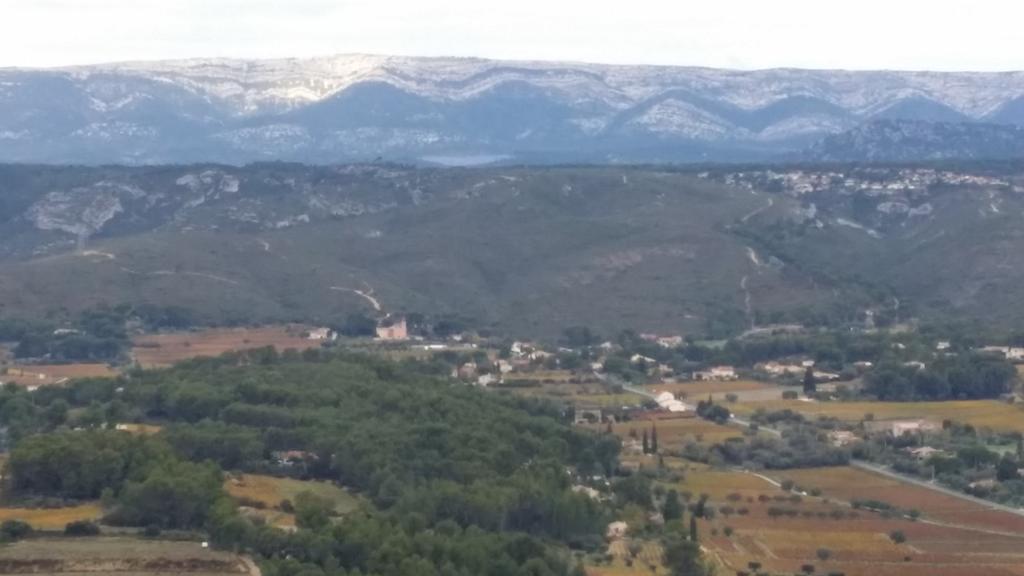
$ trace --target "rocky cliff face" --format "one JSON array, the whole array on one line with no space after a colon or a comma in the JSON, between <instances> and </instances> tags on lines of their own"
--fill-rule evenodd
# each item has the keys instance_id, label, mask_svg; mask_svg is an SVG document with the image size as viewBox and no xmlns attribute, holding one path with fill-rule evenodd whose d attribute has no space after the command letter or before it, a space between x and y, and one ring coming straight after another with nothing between
<instances>
[{"instance_id":1,"label":"rocky cliff face","mask_svg":"<svg viewBox=\"0 0 1024 576\"><path fill-rule=\"evenodd\" d=\"M162 163L200 161L244 162L278 159L323 163L384 158L462 163L503 158L544 162L577 160L648 161L729 160L768 158L798 150L827 135L841 133L870 120L884 119L953 122L1024 123L1024 73L980 74L817 71L783 69L745 72L698 68L408 58L358 55L304 60L250 61L210 60L108 65L42 71L0 70L0 161Z\"/></svg>"}]
</instances>

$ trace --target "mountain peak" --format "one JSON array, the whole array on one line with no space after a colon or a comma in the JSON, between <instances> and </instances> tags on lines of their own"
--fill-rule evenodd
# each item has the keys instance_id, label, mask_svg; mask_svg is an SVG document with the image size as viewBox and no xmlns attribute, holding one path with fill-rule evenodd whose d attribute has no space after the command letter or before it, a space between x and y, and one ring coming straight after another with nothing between
<instances>
[{"instance_id":1,"label":"mountain peak","mask_svg":"<svg viewBox=\"0 0 1024 576\"><path fill-rule=\"evenodd\" d=\"M1 70L0 80L0 160L58 162L183 162L209 159L234 163L269 159L334 162L376 158L409 160L431 155L513 156L523 161L664 161L765 159L804 148L816 140L876 119L981 122L1007 125L1019 120L1016 108L1024 92L1024 73L859 72L785 69L743 71L688 67L607 65L582 63L500 61L471 58L425 58L363 54L345 54L307 59L244 60L220 58L117 63L46 70Z\"/></svg>"}]
</instances>

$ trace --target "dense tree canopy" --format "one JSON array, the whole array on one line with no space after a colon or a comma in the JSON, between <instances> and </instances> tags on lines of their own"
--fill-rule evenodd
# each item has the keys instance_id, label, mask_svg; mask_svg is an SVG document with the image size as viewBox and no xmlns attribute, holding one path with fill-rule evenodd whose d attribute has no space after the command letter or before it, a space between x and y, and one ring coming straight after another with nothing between
<instances>
[{"instance_id":1,"label":"dense tree canopy","mask_svg":"<svg viewBox=\"0 0 1024 576\"><path fill-rule=\"evenodd\" d=\"M596 547L609 517L607 506L571 489L573 476L611 473L616 467L619 444L613 437L571 429L553 406L486 392L434 376L434 366L417 363L398 364L371 358L319 352L280 355L270 350L258 350L211 360L195 360L166 371L133 373L120 379L82 381L60 390L31 395L10 388L0 392L0 421L18 425L9 467L11 485L19 492L75 499L104 497L110 523L169 528L205 527L219 544L249 548L268 558L268 573L274 576L290 576L297 573L406 575L565 575L575 566L536 537L576 546ZM375 508L337 523L329 520L314 497L303 496L294 503L301 531L293 535L255 524L239 515L222 490L221 469L296 474L337 482L370 498ZM162 424L164 429L157 437L141 437L104 429L128 417ZM302 466L283 466L275 455L279 450L302 454ZM71 422L86 430L70 431Z\"/></svg>"},{"instance_id":2,"label":"dense tree canopy","mask_svg":"<svg viewBox=\"0 0 1024 576\"><path fill-rule=\"evenodd\" d=\"M1014 367L1004 360L988 358L977 355L960 355L955 357L939 359L930 365L923 367L913 364L908 365L889 363L880 366L865 377L865 391L883 400L937 400L994 398L1006 393L1012 388L1016 375Z\"/></svg>"}]
</instances>

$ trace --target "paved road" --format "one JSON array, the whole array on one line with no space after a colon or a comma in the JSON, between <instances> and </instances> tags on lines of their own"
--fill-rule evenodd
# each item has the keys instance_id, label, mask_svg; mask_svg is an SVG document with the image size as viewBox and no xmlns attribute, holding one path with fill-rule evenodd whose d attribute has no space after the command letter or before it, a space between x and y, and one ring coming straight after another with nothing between
<instances>
[{"instance_id":1,"label":"paved road","mask_svg":"<svg viewBox=\"0 0 1024 576\"><path fill-rule=\"evenodd\" d=\"M652 400L656 400L656 395L640 387L635 387L616 376L611 374L603 374L595 371L593 374L595 378L607 384L620 387L624 390ZM687 409L693 409L688 404Z\"/></svg>"},{"instance_id":2,"label":"paved road","mask_svg":"<svg viewBox=\"0 0 1024 576\"><path fill-rule=\"evenodd\" d=\"M750 428L753 424L752 422L732 416L728 423L728 424L745 428ZM758 431L778 438L782 438L782 433L778 430L773 428L758 425Z\"/></svg>"},{"instance_id":3,"label":"paved road","mask_svg":"<svg viewBox=\"0 0 1024 576\"><path fill-rule=\"evenodd\" d=\"M850 460L850 466L887 477L901 482L914 485L982 506L990 509L1004 512L1024 517L1024 509L1004 505L979 498L924 480L897 472L883 466L860 460ZM652 399L657 398L654 394L642 388L632 386L612 376L595 373L595 376L602 380L620 386L626 391ZM733 416L727 424L747 428L751 427L752 423L746 420ZM780 431L770 427L758 426L758 431L777 437L783 436ZM688 410L696 410L695 406L684 402Z\"/></svg>"}]
</instances>

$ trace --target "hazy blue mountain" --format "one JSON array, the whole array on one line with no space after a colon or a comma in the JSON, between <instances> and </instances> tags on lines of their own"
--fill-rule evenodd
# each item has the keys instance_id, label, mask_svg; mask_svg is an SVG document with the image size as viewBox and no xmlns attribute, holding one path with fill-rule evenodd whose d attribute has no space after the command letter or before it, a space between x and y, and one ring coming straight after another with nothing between
<instances>
[{"instance_id":1,"label":"hazy blue mountain","mask_svg":"<svg viewBox=\"0 0 1024 576\"><path fill-rule=\"evenodd\" d=\"M826 137L803 153L803 158L816 161L837 162L899 162L929 160L971 159L1005 159L1024 158L1024 127L981 123L913 121L909 120L877 120L862 125L843 133Z\"/></svg>"},{"instance_id":2,"label":"hazy blue mountain","mask_svg":"<svg viewBox=\"0 0 1024 576\"><path fill-rule=\"evenodd\" d=\"M822 138L852 130L874 120L1020 125L1024 120L1024 73L851 72L782 69L741 71L686 67L618 66L576 63L509 62L469 59L349 55L325 58L260 61L208 60L113 64L45 70L0 69L0 161L151 164L208 161L239 163L271 159L323 163L384 159L406 161L442 156L446 163L501 158L522 162L592 162L733 161L789 157Z\"/></svg>"}]
</instances>

